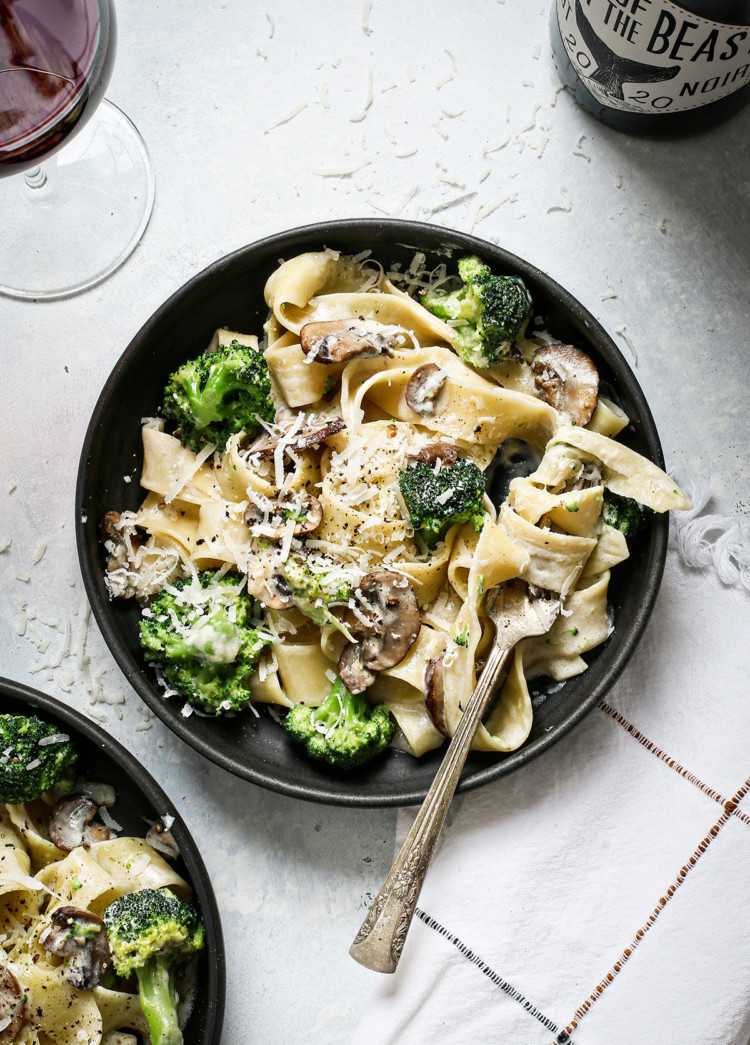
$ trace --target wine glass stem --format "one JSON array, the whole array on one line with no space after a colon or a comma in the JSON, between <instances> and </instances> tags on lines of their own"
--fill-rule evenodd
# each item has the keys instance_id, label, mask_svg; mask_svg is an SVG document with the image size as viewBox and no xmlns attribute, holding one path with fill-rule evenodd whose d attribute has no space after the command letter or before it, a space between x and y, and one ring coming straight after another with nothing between
<instances>
[{"instance_id":1,"label":"wine glass stem","mask_svg":"<svg viewBox=\"0 0 750 1045\"><path fill-rule=\"evenodd\" d=\"M25 173L25 181L28 188L33 190L43 188L47 181L47 176L42 165L38 165Z\"/></svg>"}]
</instances>

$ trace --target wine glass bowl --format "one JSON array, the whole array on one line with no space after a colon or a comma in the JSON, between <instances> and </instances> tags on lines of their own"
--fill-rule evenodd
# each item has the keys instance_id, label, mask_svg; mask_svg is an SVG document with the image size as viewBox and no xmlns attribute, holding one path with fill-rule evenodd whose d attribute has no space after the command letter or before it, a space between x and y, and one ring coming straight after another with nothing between
<instances>
[{"instance_id":1,"label":"wine glass bowl","mask_svg":"<svg viewBox=\"0 0 750 1045\"><path fill-rule=\"evenodd\" d=\"M146 147L138 131L123 112L102 97L110 82L116 51L116 18L112 0L0 0L0 210L4 217L0 233L0 292L16 298L51 299L69 296L95 285L119 267L140 241L150 216L154 197L154 178Z\"/></svg>"}]
</instances>

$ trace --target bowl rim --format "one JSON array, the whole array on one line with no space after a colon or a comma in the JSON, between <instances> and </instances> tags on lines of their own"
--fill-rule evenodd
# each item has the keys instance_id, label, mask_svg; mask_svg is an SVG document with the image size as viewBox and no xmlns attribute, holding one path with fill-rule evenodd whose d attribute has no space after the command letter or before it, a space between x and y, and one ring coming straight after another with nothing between
<instances>
[{"instance_id":1,"label":"bowl rim","mask_svg":"<svg viewBox=\"0 0 750 1045\"><path fill-rule=\"evenodd\" d=\"M243 246L210 263L171 294L141 326L115 364L98 397L82 445L75 494L76 541L81 572L94 616L108 647L125 676L147 705L172 731L201 754L234 775L265 788L295 798L335 805L371 808L420 804L427 788L408 788L383 794L343 793L327 786L322 776L320 785L298 784L246 765L215 750L212 744L188 727L188 719L163 717L164 699L147 680L141 667L131 658L97 593L100 570L90 555L85 524L89 466L101 420L121 373L140 347L163 322L166 316L176 316L194 307L193 292L205 282L211 282L249 256L275 250L280 257L290 246L296 253L318 249L339 237L358 235L366 242L368 232L389 236L389 242L418 250L420 236L427 240L442 236L455 250L487 256L510 271L541 286L544 294L582 322L592 343L617 370L617 384L635 403L640 433L651 460L663 469L664 459L656 426L645 396L627 360L600 322L567 290L535 265L498 245L448 227L404 219L364 217L316 222L277 232ZM603 675L565 719L548 733L534 738L496 762L463 776L456 790L458 794L472 790L517 769L544 753L581 721L616 681L640 641L658 595L666 560L669 526L668 513L654 515L646 562L647 582L632 624Z\"/></svg>"},{"instance_id":2,"label":"bowl rim","mask_svg":"<svg viewBox=\"0 0 750 1045\"><path fill-rule=\"evenodd\" d=\"M200 852L179 809L153 777L122 744L82 713L50 696L19 682L0 676L0 706L5 698L17 701L43 716L50 716L81 735L121 768L137 789L141 791L154 809L173 810L176 815L175 831L182 859L187 869L189 881L195 893L204 920L206 948L204 965L208 982L203 1045L215 1045L221 1040L226 996L226 958L220 914L211 882Z\"/></svg>"}]
</instances>

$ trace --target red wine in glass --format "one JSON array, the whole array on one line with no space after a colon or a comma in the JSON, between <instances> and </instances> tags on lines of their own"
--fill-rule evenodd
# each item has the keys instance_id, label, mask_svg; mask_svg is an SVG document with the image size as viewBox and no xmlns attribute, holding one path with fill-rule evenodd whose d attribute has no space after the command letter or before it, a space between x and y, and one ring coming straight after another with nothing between
<instances>
[{"instance_id":1,"label":"red wine in glass","mask_svg":"<svg viewBox=\"0 0 750 1045\"><path fill-rule=\"evenodd\" d=\"M114 64L116 34L111 8L94 0L0 0L0 175L9 175L34 165L63 146L68 138L79 129L95 110L102 98Z\"/></svg>"},{"instance_id":2,"label":"red wine in glass","mask_svg":"<svg viewBox=\"0 0 750 1045\"><path fill-rule=\"evenodd\" d=\"M117 268L137 245L147 224L153 201L153 175L144 142L126 115L103 98L113 70L117 35L113 0L0 0L0 214L0 293L22 298L45 299L64 297L95 285Z\"/></svg>"}]
</instances>

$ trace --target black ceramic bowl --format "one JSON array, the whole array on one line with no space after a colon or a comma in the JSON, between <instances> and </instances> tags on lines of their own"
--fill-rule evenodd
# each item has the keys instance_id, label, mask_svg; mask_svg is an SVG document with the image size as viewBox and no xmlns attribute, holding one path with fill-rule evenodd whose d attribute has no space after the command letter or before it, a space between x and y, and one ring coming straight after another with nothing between
<instances>
[{"instance_id":1,"label":"black ceramic bowl","mask_svg":"<svg viewBox=\"0 0 750 1045\"><path fill-rule=\"evenodd\" d=\"M77 540L82 573L95 618L118 664L149 707L177 734L213 761L239 776L288 795L331 803L366 806L415 804L423 800L443 753L433 752L418 760L396 750L348 775L328 771L304 758L276 722L262 712L259 718L248 712L233 718L182 717L182 701L165 699L137 644L139 609L128 600L110 600L104 582L105 557L96 528L106 510L135 509L143 497L137 481L141 464L141 418L156 414L167 377L180 363L204 350L217 326L260 335L267 312L262 289L281 258L326 247L353 254L369 249L386 267L393 262L409 263L417 248L426 254L428 265L476 252L498 272L522 276L532 293L536 310L552 334L587 351L598 365L602 380L632 420L619 439L662 467L662 453L651 413L636 379L611 338L571 294L533 266L498 247L459 232L410 221L363 219L317 224L281 233L243 248L213 264L178 290L145 324L122 355L105 386L93 414L82 451L76 497ZM616 627L608 641L587 656L590 668L548 699L537 698L533 731L523 747L507 755L470 754L459 788L461 792L501 777L548 749L593 707L619 676L646 626L661 580L669 530L666 516L656 516L647 535L633 549L627 566L614 569L609 593Z\"/></svg>"},{"instance_id":2,"label":"black ceramic bowl","mask_svg":"<svg viewBox=\"0 0 750 1045\"><path fill-rule=\"evenodd\" d=\"M54 724L71 737L78 754L78 764L88 779L112 785L116 789L117 803L112 808L112 816L123 829L121 836L143 837L147 825L145 819L153 821L165 815L175 817L171 830L182 856L171 864L192 885L194 901L200 910L206 928L205 947L201 957L199 984L194 1006L185 1030L185 1045L216 1045L220 1042L225 1002L225 956L219 912L206 869L195 843L174 806L162 789L133 756L103 730L80 713L52 698L18 683L0 677L0 714L32 714Z\"/></svg>"}]
</instances>

